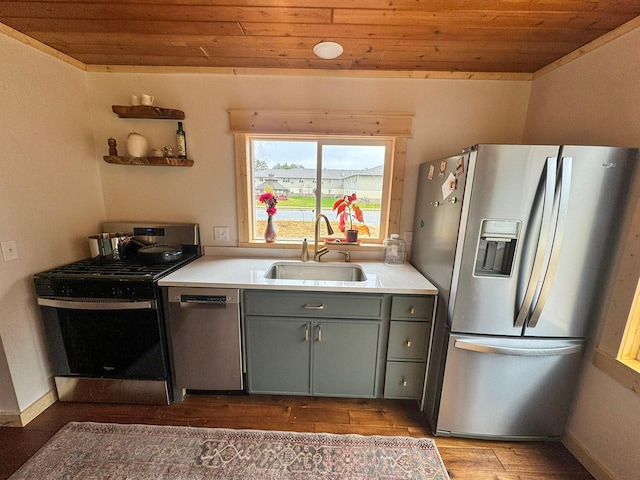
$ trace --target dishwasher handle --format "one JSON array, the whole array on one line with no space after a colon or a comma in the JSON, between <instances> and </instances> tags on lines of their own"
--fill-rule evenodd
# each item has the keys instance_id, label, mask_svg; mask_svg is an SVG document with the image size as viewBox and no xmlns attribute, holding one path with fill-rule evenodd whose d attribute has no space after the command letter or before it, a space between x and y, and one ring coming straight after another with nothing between
<instances>
[{"instance_id":1,"label":"dishwasher handle","mask_svg":"<svg viewBox=\"0 0 640 480\"><path fill-rule=\"evenodd\" d=\"M226 295L208 295L188 294L184 294L180 296L180 304L188 303L187 304L191 303L213 305L218 305L225 306L228 302Z\"/></svg>"},{"instance_id":2,"label":"dishwasher handle","mask_svg":"<svg viewBox=\"0 0 640 480\"><path fill-rule=\"evenodd\" d=\"M230 305L235 305L239 304L240 292L236 289L223 289L201 288L189 288L171 287L168 291L168 299L169 303L178 304L183 307L187 307L189 304L198 305L206 305L224 307Z\"/></svg>"}]
</instances>

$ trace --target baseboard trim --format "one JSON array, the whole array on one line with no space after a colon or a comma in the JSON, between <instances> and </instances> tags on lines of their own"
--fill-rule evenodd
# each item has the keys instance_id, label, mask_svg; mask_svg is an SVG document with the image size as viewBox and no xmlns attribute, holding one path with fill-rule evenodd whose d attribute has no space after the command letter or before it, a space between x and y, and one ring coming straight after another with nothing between
<instances>
[{"instance_id":1,"label":"baseboard trim","mask_svg":"<svg viewBox=\"0 0 640 480\"><path fill-rule=\"evenodd\" d=\"M574 435L569 432L567 432L562 440L564 445L572 454L589 472L596 480L616 480L614 476L609 472L607 468L598 461L592 454Z\"/></svg>"},{"instance_id":2,"label":"baseboard trim","mask_svg":"<svg viewBox=\"0 0 640 480\"><path fill-rule=\"evenodd\" d=\"M8 414L0 413L0 425L7 427L24 427L30 422L43 412L50 406L58 400L56 389L53 388L20 413L12 414Z\"/></svg>"}]
</instances>

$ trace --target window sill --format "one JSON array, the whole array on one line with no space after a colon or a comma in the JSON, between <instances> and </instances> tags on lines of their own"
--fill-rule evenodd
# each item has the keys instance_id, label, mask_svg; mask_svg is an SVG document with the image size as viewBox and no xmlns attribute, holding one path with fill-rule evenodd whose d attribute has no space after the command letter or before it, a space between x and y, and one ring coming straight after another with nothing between
<instances>
[{"instance_id":1,"label":"window sill","mask_svg":"<svg viewBox=\"0 0 640 480\"><path fill-rule=\"evenodd\" d=\"M640 361L630 359L628 360L619 360L609 355L600 349L596 349L593 363L595 366L628 389L632 390L635 394L640 396Z\"/></svg>"},{"instance_id":2,"label":"window sill","mask_svg":"<svg viewBox=\"0 0 640 480\"><path fill-rule=\"evenodd\" d=\"M276 242L271 243L267 243L263 241L245 242L238 242L238 247L249 248L280 249L301 249L302 241L277 240ZM328 245L329 250L333 250L337 251L346 249L351 252L357 251L368 252L382 252L384 248L383 245L377 244L368 244L352 245L345 244L341 245ZM308 239L309 251L312 252L314 247L314 240L309 241ZM324 241L318 244L319 248L326 246Z\"/></svg>"}]
</instances>

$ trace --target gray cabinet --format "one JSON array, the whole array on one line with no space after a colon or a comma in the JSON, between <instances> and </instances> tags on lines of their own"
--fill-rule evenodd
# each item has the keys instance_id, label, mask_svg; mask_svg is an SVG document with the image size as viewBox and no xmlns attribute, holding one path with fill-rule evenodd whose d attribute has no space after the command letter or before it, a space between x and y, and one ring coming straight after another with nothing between
<instances>
[{"instance_id":1,"label":"gray cabinet","mask_svg":"<svg viewBox=\"0 0 640 480\"><path fill-rule=\"evenodd\" d=\"M384 364L384 348L386 337L383 333L383 312L388 309L388 298L382 295L348 294L313 292L267 291L249 290L244 292L244 306L247 354L247 383L249 393L297 394L330 396L375 397L381 384L381 374Z\"/></svg>"},{"instance_id":2,"label":"gray cabinet","mask_svg":"<svg viewBox=\"0 0 640 480\"><path fill-rule=\"evenodd\" d=\"M408 296L394 295L392 299L389 335L388 343L384 393L384 398L409 399L421 399L423 391L426 366L430 340L435 296Z\"/></svg>"},{"instance_id":3,"label":"gray cabinet","mask_svg":"<svg viewBox=\"0 0 640 480\"><path fill-rule=\"evenodd\" d=\"M266 317L251 316L246 318L246 332L248 375L248 388L250 393L281 393L286 392L292 394L309 395L311 391L310 386L310 366L311 344L309 340L311 324L307 320L293 319L282 319Z\"/></svg>"},{"instance_id":4,"label":"gray cabinet","mask_svg":"<svg viewBox=\"0 0 640 480\"><path fill-rule=\"evenodd\" d=\"M375 382L380 326L380 321L316 320L315 325L313 348L313 395L334 396L371 397L375 396Z\"/></svg>"}]
</instances>

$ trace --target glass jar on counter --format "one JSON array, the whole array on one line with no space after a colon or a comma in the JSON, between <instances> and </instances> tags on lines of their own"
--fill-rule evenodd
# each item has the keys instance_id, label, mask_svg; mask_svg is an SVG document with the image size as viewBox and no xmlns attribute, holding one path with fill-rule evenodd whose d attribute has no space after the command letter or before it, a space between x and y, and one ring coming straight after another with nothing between
<instances>
[{"instance_id":1,"label":"glass jar on counter","mask_svg":"<svg viewBox=\"0 0 640 480\"><path fill-rule=\"evenodd\" d=\"M383 244L385 248L385 253L384 264L400 264L404 263L406 255L406 242L400 238L398 234L392 234L385 239Z\"/></svg>"}]
</instances>

